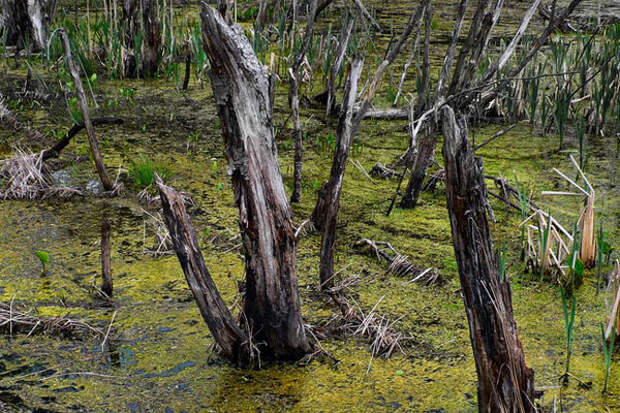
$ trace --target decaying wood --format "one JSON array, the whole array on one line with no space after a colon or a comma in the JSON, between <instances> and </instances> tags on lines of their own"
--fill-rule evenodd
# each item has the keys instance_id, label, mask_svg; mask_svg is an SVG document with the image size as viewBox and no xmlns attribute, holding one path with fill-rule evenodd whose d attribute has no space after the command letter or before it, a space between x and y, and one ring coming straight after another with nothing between
<instances>
[{"instance_id":1,"label":"decaying wood","mask_svg":"<svg viewBox=\"0 0 620 413\"><path fill-rule=\"evenodd\" d=\"M454 247L469 326L471 340L478 376L478 409L480 413L497 412L535 412L534 399L534 372L526 365L522 347L517 335L517 327L513 315L510 285L508 278L500 279L496 255L493 247L488 220L482 162L475 157L467 136L467 126L464 116L455 114L452 108L446 106L442 113L444 142L443 151L446 179L448 206Z\"/></svg>"},{"instance_id":2,"label":"decaying wood","mask_svg":"<svg viewBox=\"0 0 620 413\"><path fill-rule=\"evenodd\" d=\"M362 2L361 0L352 0L355 5L360 11L365 18L379 31L381 31L381 26L374 18L366 8Z\"/></svg>"},{"instance_id":3,"label":"decaying wood","mask_svg":"<svg viewBox=\"0 0 620 413\"><path fill-rule=\"evenodd\" d=\"M558 15L562 12L561 8L556 6L554 1L553 4L544 4L538 8L539 15L546 21L551 21ZM562 21L558 26L561 31L565 33L575 33L578 31L567 21Z\"/></svg>"},{"instance_id":4,"label":"decaying wood","mask_svg":"<svg viewBox=\"0 0 620 413\"><path fill-rule=\"evenodd\" d=\"M142 22L142 30L144 35L144 39L142 47L142 57L141 61L142 67L142 75L146 77L150 77L156 74L160 63L162 50L160 21L158 15L158 0L141 0Z\"/></svg>"},{"instance_id":5,"label":"decaying wood","mask_svg":"<svg viewBox=\"0 0 620 413\"><path fill-rule=\"evenodd\" d=\"M439 281L439 273L431 267L424 269L415 265L408 260L408 257L397 252L395 248L388 242L376 241L364 238L353 245L357 248L367 247L374 252L377 257L385 260L389 265L388 272L392 273L397 276L404 276L413 275L411 282L417 282L428 285L433 284Z\"/></svg>"},{"instance_id":6,"label":"decaying wood","mask_svg":"<svg viewBox=\"0 0 620 413\"><path fill-rule=\"evenodd\" d=\"M100 152L98 147L98 143L92 122L91 121L86 97L79 72L76 67L72 57L72 53L69 38L65 29L60 31L65 55L65 59L75 86L79 107L83 117L83 121L87 130L89 143L94 162L99 176L103 186L106 191L110 191L114 190L114 186L108 175Z\"/></svg>"},{"instance_id":7,"label":"decaying wood","mask_svg":"<svg viewBox=\"0 0 620 413\"><path fill-rule=\"evenodd\" d=\"M353 108L357 95L357 89L363 66L363 61L360 56L355 56L349 72L339 119L336 140L336 146L329 180L321 187L313 214L312 221L315 227L322 231L321 261L320 268L320 282L323 290L333 286L333 250L335 242L335 231L340 194L349 152L354 135L352 130Z\"/></svg>"},{"instance_id":8,"label":"decaying wood","mask_svg":"<svg viewBox=\"0 0 620 413\"><path fill-rule=\"evenodd\" d=\"M47 47L49 36L49 28L54 18L57 4L57 0L0 0L0 39L5 35L7 45L12 46L17 45L18 49L22 49L29 45L36 51L43 50Z\"/></svg>"},{"instance_id":9,"label":"decaying wood","mask_svg":"<svg viewBox=\"0 0 620 413\"><path fill-rule=\"evenodd\" d=\"M84 121L77 124L74 124L68 132L55 144L49 149L43 151L43 161L54 158L57 158L62 150L68 145L73 137L86 127ZM109 125L119 125L124 123L124 120L120 118L110 117L105 117L101 118L96 118L91 120L92 126Z\"/></svg>"},{"instance_id":10,"label":"decaying wood","mask_svg":"<svg viewBox=\"0 0 620 413\"><path fill-rule=\"evenodd\" d=\"M308 11L308 16L304 38L302 43L302 47L298 54L294 57L294 61L292 66L289 70L290 85L289 90L289 101L293 117L294 129L295 152L294 159L294 186L291 198L291 203L299 202L301 197L302 183L303 153L303 134L299 110L299 90L302 79L302 66L306 58L306 54L312 39L317 7L317 0L311 0Z\"/></svg>"},{"instance_id":11,"label":"decaying wood","mask_svg":"<svg viewBox=\"0 0 620 413\"><path fill-rule=\"evenodd\" d=\"M390 168L380 163L376 163L373 167L370 172L370 175L373 176L381 178L390 178L399 177L403 174L401 174Z\"/></svg>"},{"instance_id":12,"label":"decaying wood","mask_svg":"<svg viewBox=\"0 0 620 413\"><path fill-rule=\"evenodd\" d=\"M102 283L101 290L108 298L112 297L113 291L112 269L111 262L111 230L109 221L107 217L104 217L101 228L101 257L102 279Z\"/></svg>"},{"instance_id":13,"label":"decaying wood","mask_svg":"<svg viewBox=\"0 0 620 413\"><path fill-rule=\"evenodd\" d=\"M247 364L251 362L250 354L252 349L248 347L249 342L247 334L236 323L226 305L221 297L205 264L191 220L185 208L185 198L178 192L163 184L160 178L156 176L156 183L159 191L166 223L169 230L173 245L189 286L193 294L201 314L225 357L236 363Z\"/></svg>"},{"instance_id":14,"label":"decaying wood","mask_svg":"<svg viewBox=\"0 0 620 413\"><path fill-rule=\"evenodd\" d=\"M203 3L201 11L204 49L211 62L210 76L218 113L221 122L236 204L239 210L239 220L246 265L246 289L243 307L243 314L255 343L265 343L261 350L261 357L283 360L299 359L310 350L301 315L295 268L295 254L296 242L291 214L279 169L276 143L273 136L268 81L266 71L254 54L252 46L238 25L229 26L215 10Z\"/></svg>"}]
</instances>

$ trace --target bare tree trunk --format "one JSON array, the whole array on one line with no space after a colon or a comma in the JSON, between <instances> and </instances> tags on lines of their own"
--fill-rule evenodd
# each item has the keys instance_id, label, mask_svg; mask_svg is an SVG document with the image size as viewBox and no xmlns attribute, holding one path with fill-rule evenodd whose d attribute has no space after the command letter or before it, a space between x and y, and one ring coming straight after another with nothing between
<instances>
[{"instance_id":1,"label":"bare tree trunk","mask_svg":"<svg viewBox=\"0 0 620 413\"><path fill-rule=\"evenodd\" d=\"M200 312L225 357L236 363L245 365L250 362L250 351L248 338L244 331L237 325L220 295L206 266L197 239L196 234L184 204L184 197L173 189L164 185L160 178L156 176L156 183L160 194L165 220L176 252L188 284L191 289Z\"/></svg>"},{"instance_id":2,"label":"bare tree trunk","mask_svg":"<svg viewBox=\"0 0 620 413\"><path fill-rule=\"evenodd\" d=\"M246 264L246 289L243 314L255 343L267 343L260 356L282 360L298 359L310 350L301 315L295 269L295 254L296 242L291 214L278 165L276 144L273 137L267 74L253 52L252 47L239 25L229 26L216 11L203 3L202 14L204 48L211 61L210 77L223 132L236 203L240 214L239 219Z\"/></svg>"},{"instance_id":3,"label":"bare tree trunk","mask_svg":"<svg viewBox=\"0 0 620 413\"><path fill-rule=\"evenodd\" d=\"M415 113L419 113L427 109L430 101L430 54L430 41L432 25L432 3L430 0L425 10L425 33L423 53L422 74L422 78L420 84L420 88L417 92L417 102L415 108Z\"/></svg>"},{"instance_id":4,"label":"bare tree trunk","mask_svg":"<svg viewBox=\"0 0 620 413\"><path fill-rule=\"evenodd\" d=\"M478 377L478 404L480 413L501 412L514 413L535 412L534 401L534 372L526 365L522 347L517 335L517 327L514 321L509 280L500 278L496 256L493 246L487 216L487 197L481 158L475 158L473 150L468 141L466 119L460 114L457 119L453 110L448 106L443 109L443 129L444 141L443 152L446 177L448 208L452 230L453 243L458 267Z\"/></svg>"},{"instance_id":5,"label":"bare tree trunk","mask_svg":"<svg viewBox=\"0 0 620 413\"><path fill-rule=\"evenodd\" d=\"M125 47L129 49L133 49L135 36L137 32L139 24L138 15L138 0L123 0L122 4L123 28L122 26L123 34L123 42Z\"/></svg>"},{"instance_id":6,"label":"bare tree trunk","mask_svg":"<svg viewBox=\"0 0 620 413\"><path fill-rule=\"evenodd\" d=\"M259 3L259 8L256 19L255 25L259 32L264 28L264 26L266 19L267 5L267 1L265 0L260 0Z\"/></svg>"},{"instance_id":7,"label":"bare tree trunk","mask_svg":"<svg viewBox=\"0 0 620 413\"><path fill-rule=\"evenodd\" d=\"M112 297L113 293L113 285L111 263L111 244L110 240L111 236L111 230L109 221L107 217L104 217L101 228L101 254L102 276L102 284L101 291L108 297Z\"/></svg>"},{"instance_id":8,"label":"bare tree trunk","mask_svg":"<svg viewBox=\"0 0 620 413\"><path fill-rule=\"evenodd\" d=\"M231 0L217 0L217 9L226 22L228 24L232 24L233 20L232 15L232 9Z\"/></svg>"},{"instance_id":9,"label":"bare tree trunk","mask_svg":"<svg viewBox=\"0 0 620 413\"><path fill-rule=\"evenodd\" d=\"M420 193L422 189L426 171L428 167L434 158L435 148L437 140L437 135L432 132L425 133L415 149L411 175L400 205L403 208L411 209L416 207Z\"/></svg>"},{"instance_id":10,"label":"bare tree trunk","mask_svg":"<svg viewBox=\"0 0 620 413\"><path fill-rule=\"evenodd\" d=\"M142 18L142 27L144 35L144 41L142 47L142 57L141 61L142 67L142 75L146 77L150 77L156 74L160 63L162 51L160 21L158 15L158 5L157 0L141 0Z\"/></svg>"},{"instance_id":11,"label":"bare tree trunk","mask_svg":"<svg viewBox=\"0 0 620 413\"><path fill-rule=\"evenodd\" d=\"M327 98L326 117L331 116L334 104L336 92L336 78L342 66L355 22L354 18L350 18L342 29L335 61L330 69L330 73L327 88Z\"/></svg>"},{"instance_id":12,"label":"bare tree trunk","mask_svg":"<svg viewBox=\"0 0 620 413\"><path fill-rule=\"evenodd\" d=\"M322 187L319 192L317 203L313 212L313 221L322 230L322 236L320 270L320 281L322 290L326 290L332 287L334 283L333 276L333 252L335 241L335 232L339 207L339 200L349 153L354 136L352 121L353 115L353 108L356 100L358 83L363 67L363 60L357 55L352 62L339 119L336 137L336 146L329 179Z\"/></svg>"},{"instance_id":13,"label":"bare tree trunk","mask_svg":"<svg viewBox=\"0 0 620 413\"><path fill-rule=\"evenodd\" d=\"M16 45L20 49L24 48L29 44L33 50L41 50L46 48L49 37L49 27L54 17L57 0L0 0L0 35L6 35L6 41L7 45Z\"/></svg>"},{"instance_id":14,"label":"bare tree trunk","mask_svg":"<svg viewBox=\"0 0 620 413\"><path fill-rule=\"evenodd\" d=\"M434 157L436 142L436 135L433 133L426 133L415 152L413 158L410 179L401 202L401 208L415 208L426 174L427 169ZM444 99L446 93L447 85L451 78L452 64L456 48L461 32L467 7L469 0L461 0L457 12L457 16L454 25L450 44L446 52L437 86L437 100ZM480 0L481 5L487 0ZM417 140L414 135L412 140ZM416 132L411 132L415 135Z\"/></svg>"},{"instance_id":15,"label":"bare tree trunk","mask_svg":"<svg viewBox=\"0 0 620 413\"><path fill-rule=\"evenodd\" d=\"M299 91L302 74L301 68L305 59L306 54L313 36L313 29L315 21L317 4L317 0L310 0L307 22L302 48L299 53L295 58L293 65L289 70L290 79L289 98L294 124L295 151L294 162L294 187L291 199L291 203L299 202L301 197L302 181L303 155L303 134L299 111Z\"/></svg>"},{"instance_id":16,"label":"bare tree trunk","mask_svg":"<svg viewBox=\"0 0 620 413\"><path fill-rule=\"evenodd\" d=\"M357 95L357 84L363 68L363 60L356 55L352 63L338 124L336 136L336 147L329 179L321 188L312 217L314 225L322 231L322 240L320 266L320 281L322 290L327 290L333 286L333 264L334 246L336 237L335 233L341 190L351 145L368 110L385 72L395 59L410 35L414 27L422 17L422 13L429 0L423 0L412 13L407 25L399 38L389 50L374 74L357 112L353 114L353 109Z\"/></svg>"},{"instance_id":17,"label":"bare tree trunk","mask_svg":"<svg viewBox=\"0 0 620 413\"><path fill-rule=\"evenodd\" d=\"M114 190L114 186L108 175L100 152L98 147L98 143L94 129L90 118L87 100L79 73L73 61L69 37L64 29L60 31L62 38L66 62L74 82L79 106L83 117L83 121L86 127L87 131L90 148L97 171L103 186L106 191L110 191Z\"/></svg>"}]
</instances>

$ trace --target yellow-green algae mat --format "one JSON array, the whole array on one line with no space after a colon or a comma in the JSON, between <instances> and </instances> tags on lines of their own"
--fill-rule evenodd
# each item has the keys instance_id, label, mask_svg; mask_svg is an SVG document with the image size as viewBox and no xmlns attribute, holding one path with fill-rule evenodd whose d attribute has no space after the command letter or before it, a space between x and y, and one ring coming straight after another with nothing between
<instances>
[{"instance_id":1,"label":"yellow-green algae mat","mask_svg":"<svg viewBox=\"0 0 620 413\"><path fill-rule=\"evenodd\" d=\"M156 259L142 253L144 216L135 201L76 199L70 202L3 202L0 217L0 299L37 307L41 315L66 315L87 320L105 330L114 311L118 312L110 335L113 353L101 353L101 339L68 340L42 335L5 337L1 339L0 394L21 400L26 406L57 411L357 411L476 412L476 378L451 243L442 190L423 194L421 205L413 211L395 210L389 218L382 214L396 182L370 181L355 168L348 169L342 203L337 262L342 275L359 274L363 281L352 293L367 312L382 296L377 311L394 319L404 316L394 327L409 339L402 343L407 354L373 359L363 338L332 339L320 343L339 363L323 356L299 365L269 365L259 372L231 368L211 351L214 342L198 313L174 255ZM561 400L565 409L576 412L615 411L620 407L620 363L612 363L608 395L600 394L604 375L599 323L606 320L610 293L595 296L595 274L590 272L580 290L571 373L590 386L581 386L574 378L567 387L558 387L565 360L562 310L557 288L519 272L522 266L517 259L518 217L499 203L492 202L499 221L493 228L497 244L508 246L515 313L528 362L536 370L536 384L545 390L543 401L546 408ZM175 173L171 183L195 196L197 214L195 218L208 267L225 299L232 304L237 298L236 283L243 278L243 265L237 251L226 251L209 242L214 236L229 237L236 230L236 214L223 162L199 153L191 155L171 153L165 159ZM566 200L545 200L538 193L558 182L549 172L551 166L565 167L567 154L554 152L554 139L533 136L525 125L483 150L487 173L519 178L553 214L574 219L575 205ZM446 284L428 287L408 283L406 279L386 275L384 264L349 247L359 236L388 241L420 266L438 266ZM324 322L336 310L316 293L319 236L310 233L300 241L298 268L304 316L310 324ZM406 146L407 136L388 123L367 123L360 134L361 148L352 156L368 170L375 161L388 162ZM98 231L104 209L111 218L113 229L114 308L103 307L94 299L91 285L99 270ZM603 213L612 223L618 198L609 179L610 161L603 153L592 153L587 169L608 209ZM309 151L305 170L307 186L302 205L294 208L297 223L310 211L315 194L312 183L324 180L330 161L329 151ZM38 249L49 251L53 260L44 276L33 252ZM290 182L291 152L283 149L280 162L286 181ZM490 127L476 131L476 140L493 134L498 128ZM611 229L612 244L618 233Z\"/></svg>"}]
</instances>

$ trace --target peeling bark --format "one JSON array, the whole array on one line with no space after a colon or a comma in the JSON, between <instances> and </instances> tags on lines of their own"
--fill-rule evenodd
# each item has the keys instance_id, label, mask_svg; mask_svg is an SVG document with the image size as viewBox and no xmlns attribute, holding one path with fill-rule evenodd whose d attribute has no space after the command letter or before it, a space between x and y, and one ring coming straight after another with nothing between
<instances>
[{"instance_id":1,"label":"peeling bark","mask_svg":"<svg viewBox=\"0 0 620 413\"><path fill-rule=\"evenodd\" d=\"M0 36L6 35L6 39L7 45L17 45L19 50L30 44L32 50L36 51L41 50L46 48L49 37L49 27L54 17L55 13L57 0L0 0Z\"/></svg>"}]
</instances>

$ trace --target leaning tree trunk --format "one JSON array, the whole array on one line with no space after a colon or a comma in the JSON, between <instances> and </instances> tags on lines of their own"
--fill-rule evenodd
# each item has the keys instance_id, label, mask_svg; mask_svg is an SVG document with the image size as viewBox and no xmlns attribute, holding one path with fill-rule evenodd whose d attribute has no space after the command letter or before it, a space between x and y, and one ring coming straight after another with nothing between
<instances>
[{"instance_id":1,"label":"leaning tree trunk","mask_svg":"<svg viewBox=\"0 0 620 413\"><path fill-rule=\"evenodd\" d=\"M30 45L33 50L41 50L46 48L49 37L49 27L54 17L57 0L0 0L0 36L6 36L6 41L7 45L15 45L20 49Z\"/></svg>"},{"instance_id":2,"label":"leaning tree trunk","mask_svg":"<svg viewBox=\"0 0 620 413\"><path fill-rule=\"evenodd\" d=\"M211 62L210 77L223 132L236 203L239 209L242 241L244 247L246 271L246 288L243 313L255 343L265 343L260 356L282 360L298 359L310 350L301 315L295 269L295 254L296 242L291 214L278 164L276 144L273 136L267 73L254 54L250 43L238 25L229 26L217 11L203 3L202 14L204 48Z\"/></svg>"},{"instance_id":3,"label":"leaning tree trunk","mask_svg":"<svg viewBox=\"0 0 620 413\"><path fill-rule=\"evenodd\" d=\"M320 277L321 289L326 290L332 287L334 283L333 276L333 256L336 233L337 215L339 210L340 196L350 149L355 135L352 121L358 86L358 82L363 68L363 60L357 55L353 60L347 82L338 124L336 136L336 145L329 179L320 189L312 220L322 231L322 238L320 268Z\"/></svg>"},{"instance_id":4,"label":"leaning tree trunk","mask_svg":"<svg viewBox=\"0 0 620 413\"><path fill-rule=\"evenodd\" d=\"M474 158L474 152L468 140L465 116L458 115L458 121L452 108L448 106L443 111L443 127L444 143L443 150L448 208L452 231L453 244L458 267L478 377L478 395L479 413L499 412L514 413L535 412L534 401L534 372L526 365L523 350L517 335L517 328L513 313L509 279L500 277L487 218L487 197L481 158Z\"/></svg>"},{"instance_id":5,"label":"leaning tree trunk","mask_svg":"<svg viewBox=\"0 0 620 413\"><path fill-rule=\"evenodd\" d=\"M208 326L223 355L236 364L247 365L251 360L251 354L252 350L249 345L250 341L244 331L237 325L225 303L221 297L205 264L191 220L185 208L185 198L179 193L164 184L157 175L155 179L159 191L165 220L176 252L187 281L203 318Z\"/></svg>"},{"instance_id":6,"label":"leaning tree trunk","mask_svg":"<svg viewBox=\"0 0 620 413\"><path fill-rule=\"evenodd\" d=\"M391 47L386 54L384 59L376 70L366 90L363 98L356 113L353 113L357 94L357 86L363 65L362 61L357 55L353 60L342 105L337 132L337 141L329 180L321 188L312 216L312 220L315 226L322 231L322 240L320 266L320 276L321 288L325 290L330 289L334 282L333 260L336 235L336 226L341 190L351 145L370 106L382 79L387 69L394 61L413 30L420 20L429 0L422 0L416 9L412 12L408 22L400 37Z\"/></svg>"}]
</instances>

